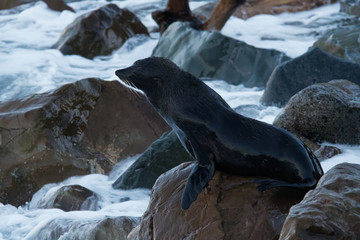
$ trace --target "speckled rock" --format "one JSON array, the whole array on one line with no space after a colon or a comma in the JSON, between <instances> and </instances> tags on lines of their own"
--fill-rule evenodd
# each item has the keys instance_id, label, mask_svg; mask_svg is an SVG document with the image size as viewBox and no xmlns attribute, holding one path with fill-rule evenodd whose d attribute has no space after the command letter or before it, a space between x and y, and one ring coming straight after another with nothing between
<instances>
[{"instance_id":1,"label":"speckled rock","mask_svg":"<svg viewBox=\"0 0 360 240\"><path fill-rule=\"evenodd\" d=\"M327 83L315 84L304 89L291 98L283 110L274 121L274 125L285 129L297 135L300 135L312 140L320 142L326 142L346 144L360 144L360 86L347 80L335 80Z\"/></svg>"}]
</instances>

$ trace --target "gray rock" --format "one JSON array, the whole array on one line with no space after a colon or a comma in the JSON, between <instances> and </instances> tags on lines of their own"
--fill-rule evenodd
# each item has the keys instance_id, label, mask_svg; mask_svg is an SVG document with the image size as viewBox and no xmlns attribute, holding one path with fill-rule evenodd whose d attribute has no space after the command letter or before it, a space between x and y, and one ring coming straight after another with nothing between
<instances>
[{"instance_id":1,"label":"gray rock","mask_svg":"<svg viewBox=\"0 0 360 240\"><path fill-rule=\"evenodd\" d=\"M198 77L206 77L220 79L224 80L231 84L243 84L247 87L265 87L267 81L274 68L279 64L290 59L284 53L274 50L256 48L243 42L227 37L216 31L197 31L190 27L188 23L179 22L175 22L168 27L161 37L153 52L153 56L165 57L171 60L184 70Z\"/></svg>"},{"instance_id":2,"label":"gray rock","mask_svg":"<svg viewBox=\"0 0 360 240\"><path fill-rule=\"evenodd\" d=\"M205 21L210 18L211 15L213 11L216 4L215 2L209 2L193 10L192 9L192 14L193 14L198 17L204 21Z\"/></svg>"},{"instance_id":3,"label":"gray rock","mask_svg":"<svg viewBox=\"0 0 360 240\"><path fill-rule=\"evenodd\" d=\"M72 240L76 239L97 240L127 240L127 236L132 229L139 223L140 219L133 217L104 217L102 218L98 217L95 219L78 220L73 218L57 218L50 221L40 229L34 234L30 236L26 236L28 240L46 240L53 239Z\"/></svg>"},{"instance_id":4,"label":"gray rock","mask_svg":"<svg viewBox=\"0 0 360 240\"><path fill-rule=\"evenodd\" d=\"M340 0L340 12L344 12L353 15L360 16L360 0Z\"/></svg>"},{"instance_id":5,"label":"gray rock","mask_svg":"<svg viewBox=\"0 0 360 240\"><path fill-rule=\"evenodd\" d=\"M113 50L117 49L128 39L137 34L144 34L148 35L147 29L133 13L126 9L120 9L114 4L108 4L94 11L85 14L77 18L69 25L65 28L59 40L54 44L53 48L56 48L66 55L76 54L90 59L100 55L107 55L111 54Z\"/></svg>"},{"instance_id":6,"label":"gray rock","mask_svg":"<svg viewBox=\"0 0 360 240\"><path fill-rule=\"evenodd\" d=\"M47 204L46 208L57 208L61 209L65 211L90 210L97 210L97 203L100 198L97 194L90 190L86 188L79 185L73 185L69 186L65 186L60 188L54 195L52 201Z\"/></svg>"},{"instance_id":7,"label":"gray rock","mask_svg":"<svg viewBox=\"0 0 360 240\"><path fill-rule=\"evenodd\" d=\"M360 221L360 165L356 164L342 163L329 170L320 180L315 190L309 191L301 202L291 207L290 211L287 217L281 232L280 240L294 239L317 239L336 240L359 239L360 233L359 225Z\"/></svg>"},{"instance_id":8,"label":"gray rock","mask_svg":"<svg viewBox=\"0 0 360 240\"><path fill-rule=\"evenodd\" d=\"M284 63L278 66L271 75L263 95L260 100L263 105L277 105L284 106L292 96L301 90L313 84L327 82L336 79L346 79L355 83L360 84L360 65L332 56L318 48L314 48L306 53L294 59Z\"/></svg>"},{"instance_id":9,"label":"gray rock","mask_svg":"<svg viewBox=\"0 0 360 240\"><path fill-rule=\"evenodd\" d=\"M318 47L334 56L344 58L350 61L355 62L360 64L360 23L358 20L356 24L351 24L341 25L334 29L332 29L324 33L322 37L315 42L313 46Z\"/></svg>"},{"instance_id":10,"label":"gray rock","mask_svg":"<svg viewBox=\"0 0 360 240\"><path fill-rule=\"evenodd\" d=\"M300 135L315 141L348 144L360 144L360 86L347 80L335 80L328 83L315 84L304 89L291 98L283 110L276 118L273 124L278 127L283 128L297 135Z\"/></svg>"},{"instance_id":11,"label":"gray rock","mask_svg":"<svg viewBox=\"0 0 360 240\"><path fill-rule=\"evenodd\" d=\"M129 167L113 184L113 187L117 189L152 188L156 180L160 175L178 165L184 162L193 160L191 156L186 151L178 139L175 133L172 131L167 133L166 133L157 140L139 157L134 164Z\"/></svg>"}]
</instances>

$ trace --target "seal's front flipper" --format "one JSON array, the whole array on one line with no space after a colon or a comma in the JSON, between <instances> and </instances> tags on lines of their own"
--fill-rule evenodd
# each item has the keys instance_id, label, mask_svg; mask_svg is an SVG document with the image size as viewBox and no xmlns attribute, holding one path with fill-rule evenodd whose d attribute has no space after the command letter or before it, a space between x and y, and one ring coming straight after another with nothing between
<instances>
[{"instance_id":1,"label":"seal's front flipper","mask_svg":"<svg viewBox=\"0 0 360 240\"><path fill-rule=\"evenodd\" d=\"M182 196L181 205L182 209L184 210L188 209L193 201L196 200L197 196L211 179L213 177L215 169L214 163L210 160L211 164L204 166L196 165L189 176Z\"/></svg>"},{"instance_id":2,"label":"seal's front flipper","mask_svg":"<svg viewBox=\"0 0 360 240\"><path fill-rule=\"evenodd\" d=\"M303 181L305 182L293 183L278 180L268 179L258 179L254 181L256 183L261 185L257 186L258 191L262 192L272 188L279 187L302 188L305 189L310 189L315 187L317 182L315 179L310 179Z\"/></svg>"}]
</instances>

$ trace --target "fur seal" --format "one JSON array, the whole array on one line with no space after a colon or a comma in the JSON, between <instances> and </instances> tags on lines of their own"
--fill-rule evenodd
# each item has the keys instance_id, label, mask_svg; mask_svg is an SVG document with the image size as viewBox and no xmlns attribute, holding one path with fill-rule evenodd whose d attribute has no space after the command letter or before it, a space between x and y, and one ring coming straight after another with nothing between
<instances>
[{"instance_id":1,"label":"fur seal","mask_svg":"<svg viewBox=\"0 0 360 240\"><path fill-rule=\"evenodd\" d=\"M213 176L215 168L230 173L243 176L267 177L255 181L261 184L257 187L260 192L275 187L314 188L323 173L320 163L307 146L290 133L285 130L257 120L245 117L235 112L218 94L199 79L189 73L183 71L167 58L151 57L136 61L131 67L115 71L116 75L127 84L143 91L149 101L157 111L173 129L184 147L193 157L197 163L189 176L182 196L181 205L182 209L188 209L191 204Z\"/></svg>"}]
</instances>

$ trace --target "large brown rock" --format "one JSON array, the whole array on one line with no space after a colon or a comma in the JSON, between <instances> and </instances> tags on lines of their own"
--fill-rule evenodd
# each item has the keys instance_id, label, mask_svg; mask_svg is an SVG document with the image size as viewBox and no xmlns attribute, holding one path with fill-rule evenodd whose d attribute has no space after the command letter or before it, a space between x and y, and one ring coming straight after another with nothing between
<instances>
[{"instance_id":1,"label":"large brown rock","mask_svg":"<svg viewBox=\"0 0 360 240\"><path fill-rule=\"evenodd\" d=\"M296 12L309 10L326 4L334 3L338 0L278 0L260 0L258 1L248 1L245 4L238 7L234 14L234 16L244 19L246 19L259 14L279 14L285 12Z\"/></svg>"},{"instance_id":2,"label":"large brown rock","mask_svg":"<svg viewBox=\"0 0 360 240\"><path fill-rule=\"evenodd\" d=\"M360 144L360 86L347 80L335 80L327 83L315 84L304 89L291 98L288 103L282 111L276 118L273 124L278 127L283 128L297 135L303 136L314 141L321 142L326 142L346 144Z\"/></svg>"},{"instance_id":3,"label":"large brown rock","mask_svg":"<svg viewBox=\"0 0 360 240\"><path fill-rule=\"evenodd\" d=\"M117 49L124 44L126 40L137 34L143 34L148 35L147 29L133 13L126 9L121 9L114 4L108 4L94 11L85 14L77 18L69 25L65 28L57 43L55 43L53 47L59 49L64 55L69 55L73 54L82 56L90 59L100 55L107 55L111 54L113 50Z\"/></svg>"},{"instance_id":4,"label":"large brown rock","mask_svg":"<svg viewBox=\"0 0 360 240\"><path fill-rule=\"evenodd\" d=\"M359 239L360 233L360 165L356 164L342 163L329 170L320 180L317 186L314 190L308 192L302 201L291 208L282 230L280 238L282 240L292 239L293 240L311 239L338 240Z\"/></svg>"},{"instance_id":5,"label":"large brown rock","mask_svg":"<svg viewBox=\"0 0 360 240\"><path fill-rule=\"evenodd\" d=\"M284 221L291 206L301 200L304 193L297 190L284 188L271 190L261 193L256 188L256 184L253 182L254 178L245 178L216 171L214 177L209 183L209 187L203 190L187 211L182 210L180 202L186 179L195 165L191 163L184 163L160 176L153 187L149 206L142 218L141 224L128 235L129 239L210 239L245 239L249 240L278 239Z\"/></svg>"},{"instance_id":6,"label":"large brown rock","mask_svg":"<svg viewBox=\"0 0 360 240\"><path fill-rule=\"evenodd\" d=\"M61 181L73 175L82 175L92 173L108 173L118 160L143 152L150 144L162 135L169 128L148 102L143 95L136 94L117 81L103 81L99 79L84 79L72 84L68 84L52 92L32 96L23 100L16 100L0 104L0 202L20 205L30 200L32 194L47 183Z\"/></svg>"}]
</instances>

